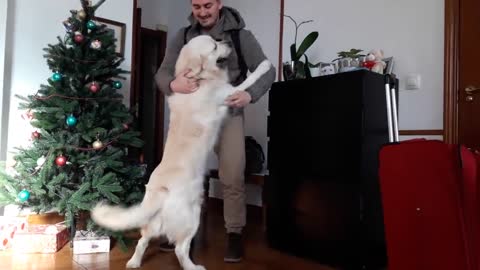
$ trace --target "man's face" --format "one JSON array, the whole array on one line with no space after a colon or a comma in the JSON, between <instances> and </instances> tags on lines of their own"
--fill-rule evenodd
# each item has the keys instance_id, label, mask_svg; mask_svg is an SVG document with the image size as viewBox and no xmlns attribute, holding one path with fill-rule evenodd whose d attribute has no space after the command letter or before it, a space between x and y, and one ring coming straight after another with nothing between
<instances>
[{"instance_id":1,"label":"man's face","mask_svg":"<svg viewBox=\"0 0 480 270\"><path fill-rule=\"evenodd\" d=\"M203 28L210 29L214 26L218 19L220 14L220 11L223 5L221 0L192 0L192 13L196 20L200 23Z\"/></svg>"}]
</instances>

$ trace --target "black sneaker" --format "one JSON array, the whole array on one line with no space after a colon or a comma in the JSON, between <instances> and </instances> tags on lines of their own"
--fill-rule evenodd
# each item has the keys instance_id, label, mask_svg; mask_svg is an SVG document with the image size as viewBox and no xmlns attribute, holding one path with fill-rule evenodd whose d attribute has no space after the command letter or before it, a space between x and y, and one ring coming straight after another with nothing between
<instances>
[{"instance_id":1,"label":"black sneaker","mask_svg":"<svg viewBox=\"0 0 480 270\"><path fill-rule=\"evenodd\" d=\"M175 249L175 245L170 243L167 241L164 242L159 245L159 249L164 252L173 252Z\"/></svg>"},{"instance_id":2,"label":"black sneaker","mask_svg":"<svg viewBox=\"0 0 480 270\"><path fill-rule=\"evenodd\" d=\"M240 262L243 258L243 248L242 235L238 233L228 233L227 236L227 246L224 261L230 263L235 263Z\"/></svg>"}]
</instances>

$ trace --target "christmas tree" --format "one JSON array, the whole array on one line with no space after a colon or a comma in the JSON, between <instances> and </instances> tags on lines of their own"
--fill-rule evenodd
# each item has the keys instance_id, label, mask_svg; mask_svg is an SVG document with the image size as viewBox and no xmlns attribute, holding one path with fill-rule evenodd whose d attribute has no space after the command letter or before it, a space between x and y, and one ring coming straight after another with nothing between
<instances>
[{"instance_id":1,"label":"christmas tree","mask_svg":"<svg viewBox=\"0 0 480 270\"><path fill-rule=\"evenodd\" d=\"M101 0L93 6L90 1L80 0L82 10L70 10L71 14L63 23L67 31L63 39L58 36L58 43L45 48L47 63L53 75L33 96L21 97L20 109L25 110L32 126L36 129L32 134L32 142L26 147L16 148L13 165L10 173L3 172L0 178L0 205L15 204L23 208L27 207L37 213L55 211L64 216L68 226L73 226L80 213L86 213L99 201L128 205L139 202L143 198L145 180L143 166L128 156L128 149L138 148L143 145L139 132L133 130L134 124L134 116L122 102L123 96L117 92L122 86L120 79L126 79L120 75L129 73L119 67L123 60L115 51L115 36L105 25L95 21L95 12L105 0ZM104 231L87 218L87 229L111 235L118 238L120 234Z\"/></svg>"}]
</instances>

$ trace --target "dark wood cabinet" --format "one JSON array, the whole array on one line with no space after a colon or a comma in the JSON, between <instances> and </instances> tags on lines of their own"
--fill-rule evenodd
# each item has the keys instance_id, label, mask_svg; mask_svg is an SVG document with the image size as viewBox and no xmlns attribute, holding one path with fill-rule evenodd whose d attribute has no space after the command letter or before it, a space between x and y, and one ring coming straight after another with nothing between
<instances>
[{"instance_id":1,"label":"dark wood cabinet","mask_svg":"<svg viewBox=\"0 0 480 270\"><path fill-rule=\"evenodd\" d=\"M342 265L348 269L379 269L386 264L386 256L383 225L383 220L377 172L378 166L378 153L381 146L388 142L388 133L384 76L364 70L306 79L274 83L269 93L268 141L268 175L265 185L266 221L267 236L270 246L301 256L309 257L324 263Z\"/></svg>"}]
</instances>

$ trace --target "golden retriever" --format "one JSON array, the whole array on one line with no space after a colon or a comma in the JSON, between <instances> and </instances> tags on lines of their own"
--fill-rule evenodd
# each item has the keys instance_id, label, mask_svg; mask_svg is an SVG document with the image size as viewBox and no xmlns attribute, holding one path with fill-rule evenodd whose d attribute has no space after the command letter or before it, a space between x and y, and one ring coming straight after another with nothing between
<instances>
[{"instance_id":1,"label":"golden retriever","mask_svg":"<svg viewBox=\"0 0 480 270\"><path fill-rule=\"evenodd\" d=\"M234 87L228 83L228 72L225 66L225 61L232 49L228 42L216 41L205 34L192 39L182 48L174 70L177 75L188 68L192 71L188 74L200 80L198 90L190 94L173 94L168 97L168 103L170 110L170 123L162 161L155 169L150 177L143 200L140 204L127 208L99 203L91 212L93 220L99 225L112 230L122 230L140 228L142 236L139 240L134 254L127 264L128 269L140 267L143 254L151 238L164 235L171 243L175 243L175 253L183 269L188 270L204 270L203 266L194 264L189 257L190 244L199 226L201 207L203 200L203 183L206 170L208 154L213 148L223 121L228 114L228 108L225 104L225 99L236 91L247 89L272 66L268 60L263 61L247 78L240 86Z\"/></svg>"}]
</instances>

